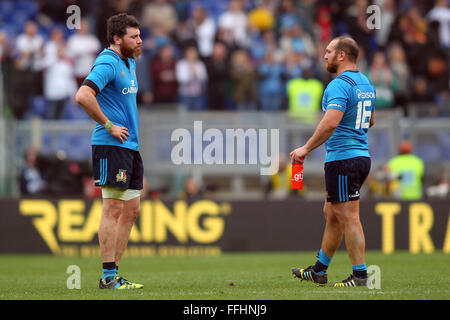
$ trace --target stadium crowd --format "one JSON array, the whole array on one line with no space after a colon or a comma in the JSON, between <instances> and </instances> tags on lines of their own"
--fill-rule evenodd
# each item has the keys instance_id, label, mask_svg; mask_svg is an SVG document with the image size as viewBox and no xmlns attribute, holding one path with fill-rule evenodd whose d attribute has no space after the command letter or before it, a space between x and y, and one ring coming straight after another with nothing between
<instances>
[{"instance_id":1,"label":"stadium crowd","mask_svg":"<svg viewBox=\"0 0 450 320\"><path fill-rule=\"evenodd\" d=\"M450 116L449 69L450 29L450 1L388 0L224 0L206 1L159 0L147 1L125 0L69 0L61 1L37 0L33 1L1 1L0 6L0 58L7 102L12 115L17 119L24 119L34 116L50 119L67 119L85 117L74 105L73 95L89 71L98 53L107 46L105 24L107 17L125 11L136 16L142 24L141 33L144 43L143 56L138 59L139 105L151 109L155 104L182 103L190 110L262 110L266 111L289 110L294 112L319 110L323 89L331 79L324 67L323 58L325 46L335 35L348 34L355 38L362 48L358 66L377 87L377 108L402 107L407 115L409 103L435 103L438 107L435 115ZM68 18L67 7L74 4L81 8L81 27L72 31L65 26ZM381 11L378 17L367 11L369 5L376 5ZM370 29L369 18L379 19L378 28Z\"/></svg>"}]
</instances>

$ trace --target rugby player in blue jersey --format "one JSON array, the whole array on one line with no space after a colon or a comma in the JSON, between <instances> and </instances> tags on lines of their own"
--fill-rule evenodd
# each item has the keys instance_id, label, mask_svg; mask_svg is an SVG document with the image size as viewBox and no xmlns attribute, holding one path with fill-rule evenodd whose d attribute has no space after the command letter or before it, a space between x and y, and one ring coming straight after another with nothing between
<instances>
[{"instance_id":1,"label":"rugby player in blue jersey","mask_svg":"<svg viewBox=\"0 0 450 320\"><path fill-rule=\"evenodd\" d=\"M359 215L360 188L368 175L370 170L371 162L368 145L368 130L374 123L374 109L376 98L375 88L363 74L357 70L356 62L359 52L358 44L350 37L342 36L332 40L326 48L325 57L327 71L333 74L337 74L336 78L329 83L323 95L322 106L324 115L312 136L304 145L290 152L290 159L302 162L304 157L307 162L307 157L310 152L326 142L325 177L327 196L323 209L326 220L326 224L320 249L317 255L317 260L315 264L304 269L294 267L292 271L295 276L303 280L308 280L321 285L328 284L327 269L344 236L345 242L352 266L352 274L347 279L330 285L335 287L362 286L367 285L367 270L365 258L365 239Z\"/></svg>"},{"instance_id":2,"label":"rugby player in blue jersey","mask_svg":"<svg viewBox=\"0 0 450 320\"><path fill-rule=\"evenodd\" d=\"M141 54L142 41L140 37L139 23L133 16L122 13L111 17L107 21L107 37L110 45L99 54L90 72L76 94L76 100L90 117L97 122L92 137L92 155L95 186L101 186L103 202L102 213L98 235L102 258L103 274L98 285L102 289L134 289L143 288L142 284L133 283L117 275L120 260L126 248L132 227L140 211L140 191L143 186L143 165L139 150L138 132L139 128L136 98L138 89L138 83L136 77L136 65L134 59Z\"/></svg>"}]
</instances>

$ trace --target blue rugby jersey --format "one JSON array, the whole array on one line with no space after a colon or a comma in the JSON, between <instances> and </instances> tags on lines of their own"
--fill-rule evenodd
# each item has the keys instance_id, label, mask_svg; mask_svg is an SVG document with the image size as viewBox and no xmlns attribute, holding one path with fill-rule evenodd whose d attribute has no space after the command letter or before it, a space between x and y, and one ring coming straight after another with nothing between
<instances>
[{"instance_id":1,"label":"blue rugby jersey","mask_svg":"<svg viewBox=\"0 0 450 320\"><path fill-rule=\"evenodd\" d=\"M92 135L91 145L112 145L127 148L132 150L139 151L139 143L138 139L139 123L136 99L138 88L138 84L136 76L136 65L134 60L129 58L123 60L113 49L105 48L98 56L89 74L84 82L92 87L92 83L97 94L96 98L102 110L111 122L119 126L127 127L130 135L123 145L119 139L112 136L101 124L97 123Z\"/></svg>"},{"instance_id":2,"label":"blue rugby jersey","mask_svg":"<svg viewBox=\"0 0 450 320\"><path fill-rule=\"evenodd\" d=\"M358 71L354 71L346 70L329 83L324 93L322 101L322 109L325 113L327 109L337 109L344 113L342 120L331 137L326 142L326 157L325 162L348 159L360 156L370 157L368 145L368 131L370 124L370 119L375 106L376 96L376 92L374 87L367 78L367 77Z\"/></svg>"}]
</instances>

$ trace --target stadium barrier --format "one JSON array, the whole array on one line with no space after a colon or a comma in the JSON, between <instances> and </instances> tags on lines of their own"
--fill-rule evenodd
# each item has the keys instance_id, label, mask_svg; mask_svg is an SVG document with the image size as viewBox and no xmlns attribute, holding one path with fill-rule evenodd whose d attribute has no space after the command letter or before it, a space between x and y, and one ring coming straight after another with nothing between
<instances>
[{"instance_id":1,"label":"stadium barrier","mask_svg":"<svg viewBox=\"0 0 450 320\"><path fill-rule=\"evenodd\" d=\"M222 133L228 129L256 130L265 129L279 129L279 153L287 155L292 150L306 141L314 131L316 124L305 124L290 116L285 112L189 112L165 108L152 111L144 109L140 110L140 149L144 163L146 177L156 180L168 181L185 176L194 176L198 181L210 177L218 177L229 182L230 188L225 196L240 197L244 194L242 186L245 178L260 176L261 163L251 164L249 160L250 146L249 138L243 141L246 163L233 165L197 163L189 165L175 165L171 158L171 152L177 143L171 140L173 131L181 128L193 133L195 121L201 121L204 132L210 128ZM0 195L19 197L18 177L24 164L23 154L29 145L37 146L44 155L54 154L60 150L64 151L69 160L90 160L91 154L90 139L95 123L90 120L66 120L54 121L37 119L20 121L6 121L0 119ZM379 110L376 116L376 124L371 130L369 136L370 151L372 156L372 168L376 169L397 153L397 145L403 137L410 137L418 154L427 163L426 175L433 179L437 174L450 170L450 122L445 118L427 118L420 115L404 118L398 110ZM305 170L309 176L323 177L323 162L325 151L323 146L312 152L308 157L308 165ZM211 142L203 137L201 144L202 151Z\"/></svg>"},{"instance_id":2,"label":"stadium barrier","mask_svg":"<svg viewBox=\"0 0 450 320\"><path fill-rule=\"evenodd\" d=\"M315 250L319 248L325 223L322 211L324 202L293 199L282 201L235 201L227 202L203 199L189 203L182 200L165 202L143 199L141 203L141 213L131 233L126 255L138 256L193 255L217 255L223 252L276 251L292 251ZM100 256L97 232L101 214L101 200L67 199L2 199L0 203L0 253L49 253L68 256ZM361 219L365 233L367 250L380 250L387 254L400 250L407 250L412 253L429 253L439 250L450 254L450 230L449 201L442 200L426 202L385 202L361 201Z\"/></svg>"}]
</instances>

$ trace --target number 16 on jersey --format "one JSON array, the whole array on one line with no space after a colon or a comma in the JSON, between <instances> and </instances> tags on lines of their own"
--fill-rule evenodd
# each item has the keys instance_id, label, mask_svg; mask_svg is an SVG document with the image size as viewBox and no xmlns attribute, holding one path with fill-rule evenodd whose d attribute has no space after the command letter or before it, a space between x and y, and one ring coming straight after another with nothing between
<instances>
[{"instance_id":1,"label":"number 16 on jersey","mask_svg":"<svg viewBox=\"0 0 450 320\"><path fill-rule=\"evenodd\" d=\"M368 129L370 126L370 120L372 111L371 109L372 101L370 100L362 100L364 101L359 101L357 105L357 113L356 120L355 129Z\"/></svg>"}]
</instances>

